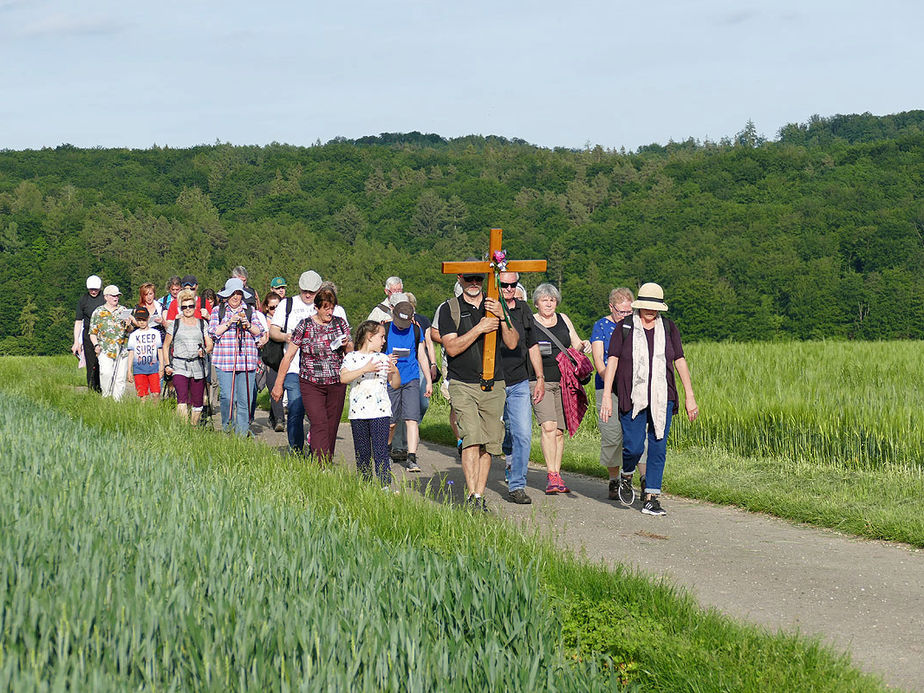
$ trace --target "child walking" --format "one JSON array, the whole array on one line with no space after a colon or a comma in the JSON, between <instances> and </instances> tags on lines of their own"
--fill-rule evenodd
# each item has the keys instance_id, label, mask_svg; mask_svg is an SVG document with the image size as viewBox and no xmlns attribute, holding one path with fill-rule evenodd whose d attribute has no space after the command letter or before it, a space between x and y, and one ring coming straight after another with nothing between
<instances>
[{"instance_id":1,"label":"child walking","mask_svg":"<svg viewBox=\"0 0 924 693\"><path fill-rule=\"evenodd\" d=\"M395 358L381 353L385 339L385 328L376 321L366 320L358 326L354 340L355 350L344 357L340 373L340 381L345 384L353 383L349 396L349 414L355 450L357 469L365 479L372 480L372 467L370 457L374 459L376 476L386 489L392 481L388 443L391 418L391 406L386 383L397 389L401 384Z\"/></svg>"},{"instance_id":2,"label":"child walking","mask_svg":"<svg viewBox=\"0 0 924 693\"><path fill-rule=\"evenodd\" d=\"M128 337L127 350L132 352L132 359L129 366L129 377L133 377L137 395L143 399L150 393L152 399L156 401L160 395L160 384L163 373L162 342L160 331L149 326L149 311L143 307L137 307L134 312L134 319L138 328Z\"/></svg>"}]
</instances>

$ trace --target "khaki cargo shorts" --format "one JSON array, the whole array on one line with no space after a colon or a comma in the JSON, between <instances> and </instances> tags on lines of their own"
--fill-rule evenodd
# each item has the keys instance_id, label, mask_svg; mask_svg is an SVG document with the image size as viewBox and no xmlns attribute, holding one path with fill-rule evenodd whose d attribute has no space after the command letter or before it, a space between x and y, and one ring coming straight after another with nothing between
<instances>
[{"instance_id":1,"label":"khaki cargo shorts","mask_svg":"<svg viewBox=\"0 0 924 693\"><path fill-rule=\"evenodd\" d=\"M482 391L480 385L451 380L449 386L453 410L456 412L458 426L463 448L477 445L484 446L487 453L494 455L501 455L505 428L502 420L505 401L505 385L503 381L496 381L491 391Z\"/></svg>"}]
</instances>

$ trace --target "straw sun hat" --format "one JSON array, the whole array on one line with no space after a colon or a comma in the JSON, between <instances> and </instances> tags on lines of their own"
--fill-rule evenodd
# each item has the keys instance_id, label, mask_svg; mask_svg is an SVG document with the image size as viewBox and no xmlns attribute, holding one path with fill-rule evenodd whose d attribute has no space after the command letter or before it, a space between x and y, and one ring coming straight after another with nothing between
<instances>
[{"instance_id":1,"label":"straw sun hat","mask_svg":"<svg viewBox=\"0 0 924 693\"><path fill-rule=\"evenodd\" d=\"M637 299L630 304L633 309L645 309L661 311L667 311L668 307L663 300L664 296L662 287L656 283L650 282L642 285L639 289Z\"/></svg>"}]
</instances>

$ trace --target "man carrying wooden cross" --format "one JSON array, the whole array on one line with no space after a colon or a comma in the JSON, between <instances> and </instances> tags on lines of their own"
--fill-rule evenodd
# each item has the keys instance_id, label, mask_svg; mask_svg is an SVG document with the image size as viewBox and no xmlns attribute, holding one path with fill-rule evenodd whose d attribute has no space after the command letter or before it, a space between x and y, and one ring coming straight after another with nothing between
<instances>
[{"instance_id":1,"label":"man carrying wooden cross","mask_svg":"<svg viewBox=\"0 0 924 693\"><path fill-rule=\"evenodd\" d=\"M495 363L493 383L483 383L483 356L486 339L493 340L499 328L504 345L513 350L519 341L519 333L495 316L504 314L499 299L485 296L482 290L485 278L483 274L473 272L457 275L462 289L461 297L449 299L440 314L438 328L448 360L447 374L452 405L457 413L459 430L462 441L462 465L468 493L466 505L471 510L487 510L484 496L492 455L501 455L505 428L502 420L505 400L504 377L501 360Z\"/></svg>"}]
</instances>

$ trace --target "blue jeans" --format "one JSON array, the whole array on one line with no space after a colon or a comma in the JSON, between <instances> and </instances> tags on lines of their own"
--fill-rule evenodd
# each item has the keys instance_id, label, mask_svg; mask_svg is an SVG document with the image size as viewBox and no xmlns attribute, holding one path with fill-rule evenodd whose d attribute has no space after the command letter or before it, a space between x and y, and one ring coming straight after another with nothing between
<instances>
[{"instance_id":1,"label":"blue jeans","mask_svg":"<svg viewBox=\"0 0 924 693\"><path fill-rule=\"evenodd\" d=\"M232 408L231 397L232 379L234 383L234 404L235 414L233 423L235 432L242 436L248 433L250 423L248 401L248 384L252 394L255 375L255 371L240 371L234 372L215 369L218 376L220 391L220 407L223 430L230 431L232 426L232 419L231 412Z\"/></svg>"},{"instance_id":2,"label":"blue jeans","mask_svg":"<svg viewBox=\"0 0 924 693\"><path fill-rule=\"evenodd\" d=\"M663 439L656 440L650 408L645 409L633 419L631 411L620 415L623 434L623 455L622 470L627 474L633 473L645 450L645 443L647 438L648 452L645 493L660 495L666 456L666 445L673 413L673 403L668 401L665 429Z\"/></svg>"},{"instance_id":3,"label":"blue jeans","mask_svg":"<svg viewBox=\"0 0 924 693\"><path fill-rule=\"evenodd\" d=\"M513 491L525 488L531 443L532 425L532 410L529 381L524 380L505 388L504 420L506 429L505 444L509 436L510 442L511 468L509 477L508 490Z\"/></svg>"},{"instance_id":4,"label":"blue jeans","mask_svg":"<svg viewBox=\"0 0 924 693\"><path fill-rule=\"evenodd\" d=\"M288 415L286 425L289 448L293 451L300 453L303 449L305 440L304 421L305 410L301 394L299 373L286 373L284 380L284 387L288 401Z\"/></svg>"}]
</instances>

